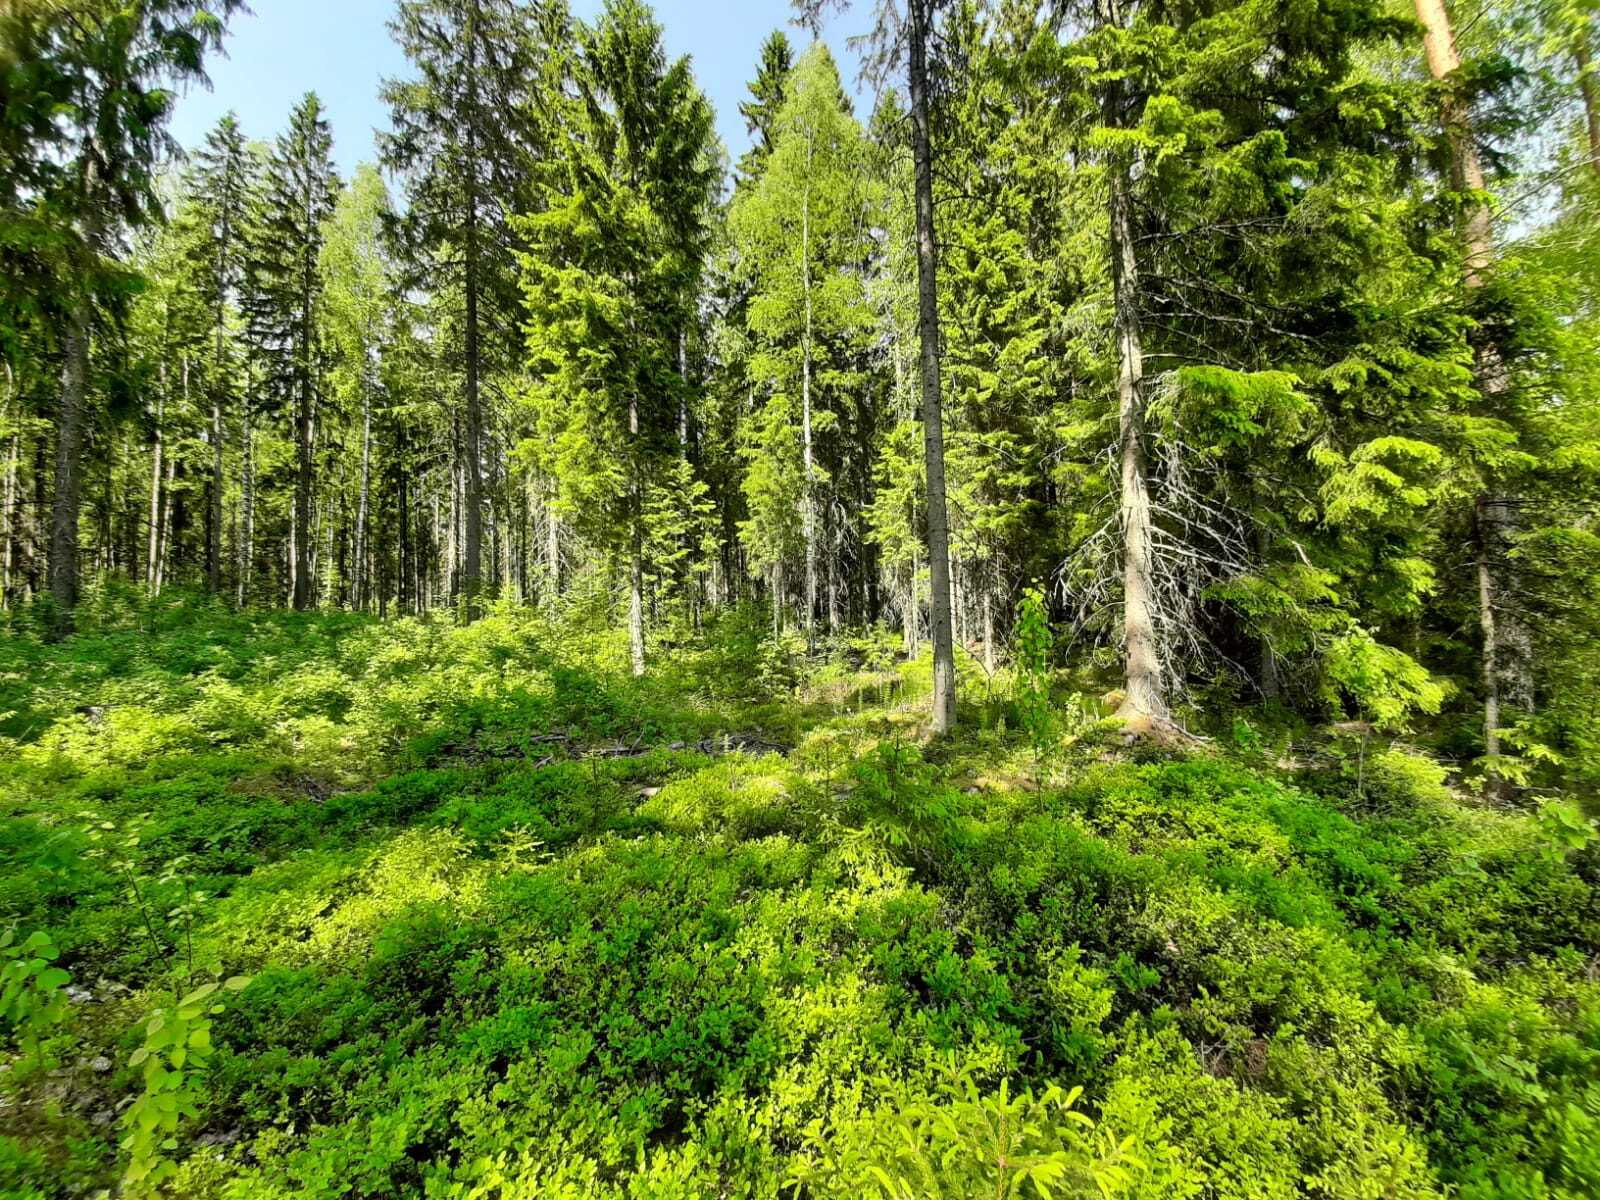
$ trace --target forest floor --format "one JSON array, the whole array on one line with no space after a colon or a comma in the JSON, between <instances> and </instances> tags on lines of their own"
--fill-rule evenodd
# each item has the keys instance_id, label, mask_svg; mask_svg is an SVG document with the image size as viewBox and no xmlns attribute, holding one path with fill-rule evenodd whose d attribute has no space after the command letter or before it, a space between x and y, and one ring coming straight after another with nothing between
<instances>
[{"instance_id":1,"label":"forest floor","mask_svg":"<svg viewBox=\"0 0 1600 1200\"><path fill-rule=\"evenodd\" d=\"M929 744L920 727L927 663L897 663L886 640L863 637L805 664L748 614L660 648L644 681L627 677L624 641L601 625L498 608L478 623L234 612L179 593L152 602L117 594L85 609L76 637L51 645L14 620L0 642L0 924L17 930L1 968L33 933L49 935L56 963L0 998L0 1195L38 1200L130 1187L186 1197L964 1197L976 1195L1227 1198L1590 1197L1600 1195L1600 850L1568 847L1536 814L1492 810L1451 790L1441 769L1401 745L1363 745L1358 761L1330 741L1291 769L1247 719L1182 753L1121 745L1089 703L1060 692L1055 733L1040 746L1022 736L1004 683L968 677L961 734Z\"/></svg>"}]
</instances>

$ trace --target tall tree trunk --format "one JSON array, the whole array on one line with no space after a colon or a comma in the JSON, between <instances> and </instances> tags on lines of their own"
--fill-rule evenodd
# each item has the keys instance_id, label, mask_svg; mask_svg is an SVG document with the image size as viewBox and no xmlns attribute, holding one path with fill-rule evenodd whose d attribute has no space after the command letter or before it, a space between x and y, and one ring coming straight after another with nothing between
<instances>
[{"instance_id":1,"label":"tall tree trunk","mask_svg":"<svg viewBox=\"0 0 1600 1200\"><path fill-rule=\"evenodd\" d=\"M315 546L311 507L314 476L313 442L312 285L309 266L303 266L301 326L299 332L298 392L295 417L296 473L294 504L294 558L292 605L295 611L307 611L313 606L312 558Z\"/></svg>"},{"instance_id":2,"label":"tall tree trunk","mask_svg":"<svg viewBox=\"0 0 1600 1200\"><path fill-rule=\"evenodd\" d=\"M158 568L161 553L162 495L164 460L164 414L166 385L166 366L164 360L159 367L160 383L157 398L151 459L151 475L145 580L147 589L153 593L157 590Z\"/></svg>"},{"instance_id":3,"label":"tall tree trunk","mask_svg":"<svg viewBox=\"0 0 1600 1200\"><path fill-rule=\"evenodd\" d=\"M49 462L50 448L47 436L41 435L34 443L32 478L33 492L31 514L29 522L28 593L30 597L39 597L46 589L47 547L49 532L44 515L49 507L47 488L50 481Z\"/></svg>"},{"instance_id":4,"label":"tall tree trunk","mask_svg":"<svg viewBox=\"0 0 1600 1200\"><path fill-rule=\"evenodd\" d=\"M931 584L931 634L933 645L933 687L931 727L936 734L953 729L956 717L956 682L951 611L951 591L939 351L939 329L926 48L931 19L930 0L908 0L910 41L909 72L915 181L922 400L926 466L928 546Z\"/></svg>"},{"instance_id":5,"label":"tall tree trunk","mask_svg":"<svg viewBox=\"0 0 1600 1200\"><path fill-rule=\"evenodd\" d=\"M643 492L641 480L641 467L638 461L640 424L637 396L631 394L629 402L629 432L632 440L634 461L631 465L632 479L629 507L630 523L630 590L629 623L630 650L633 674L637 677L645 673L644 609L643 602Z\"/></svg>"},{"instance_id":6,"label":"tall tree trunk","mask_svg":"<svg viewBox=\"0 0 1600 1200\"><path fill-rule=\"evenodd\" d=\"M360 482L355 534L354 591L354 604L358 610L365 611L368 606L367 551L367 531L370 496L371 431L372 425L370 393L364 364L361 376L361 392L363 421Z\"/></svg>"},{"instance_id":7,"label":"tall tree trunk","mask_svg":"<svg viewBox=\"0 0 1600 1200\"><path fill-rule=\"evenodd\" d=\"M251 384L248 374L250 369L248 365L242 412L241 451L241 526L238 548L238 560L237 603L242 608L248 602L254 553L255 485L254 477L252 411L253 403Z\"/></svg>"},{"instance_id":8,"label":"tall tree trunk","mask_svg":"<svg viewBox=\"0 0 1600 1200\"><path fill-rule=\"evenodd\" d=\"M219 299L216 321L214 370L217 376L213 383L211 412L212 472L210 486L207 549L207 587L212 594L221 594L221 580L224 466L224 432L222 412L222 396L225 378L224 358L225 350L222 303Z\"/></svg>"},{"instance_id":9,"label":"tall tree trunk","mask_svg":"<svg viewBox=\"0 0 1600 1200\"><path fill-rule=\"evenodd\" d=\"M1145 452L1142 340L1139 314L1140 292L1133 237L1129 169L1118 153L1109 161L1107 175L1111 258L1114 298L1114 329L1118 352L1118 397L1124 604L1125 697L1117 713L1131 730L1143 732L1168 723L1170 717L1163 681L1162 650L1154 614L1152 521ZM1128 119L1121 84L1108 83L1103 101L1105 124L1120 129ZM1102 4L1102 21L1118 25L1120 17L1110 0Z\"/></svg>"},{"instance_id":10,"label":"tall tree trunk","mask_svg":"<svg viewBox=\"0 0 1600 1200\"><path fill-rule=\"evenodd\" d=\"M161 486L155 526L156 533L150 589L154 595L159 595L164 585L174 525L175 502L173 488L177 465L176 456L167 456L163 480Z\"/></svg>"},{"instance_id":11,"label":"tall tree trunk","mask_svg":"<svg viewBox=\"0 0 1600 1200\"><path fill-rule=\"evenodd\" d=\"M1493 481L1486 479L1473 511L1484 690L1484 743L1489 766L1485 774L1486 795L1505 799L1511 786L1494 767L1500 749L1501 710L1508 690L1521 705L1531 706L1533 698L1531 638L1506 601L1515 594L1515 582L1505 552L1515 529L1514 502L1493 495ZM1476 198L1486 187L1469 114L1464 100L1447 85L1460 66L1445 0L1415 0L1416 15L1424 28L1424 51L1432 77L1447 84L1440 118L1451 153L1452 184L1456 192L1472 196L1463 209L1460 231L1464 252L1464 282L1470 293L1482 288L1488 280L1494 252L1489 208ZM1474 371L1479 391L1490 409L1498 409L1510 386L1509 374L1500 347L1485 337L1475 344Z\"/></svg>"},{"instance_id":12,"label":"tall tree trunk","mask_svg":"<svg viewBox=\"0 0 1600 1200\"><path fill-rule=\"evenodd\" d=\"M17 426L10 437L4 479L3 511L4 521L3 543L0 547L3 562L0 566L0 610L9 609L11 602L17 548L20 535L20 523L18 507L18 486L21 445L21 404L17 402ZM8 361L5 365L8 407L16 398L17 390L11 365Z\"/></svg>"}]
</instances>

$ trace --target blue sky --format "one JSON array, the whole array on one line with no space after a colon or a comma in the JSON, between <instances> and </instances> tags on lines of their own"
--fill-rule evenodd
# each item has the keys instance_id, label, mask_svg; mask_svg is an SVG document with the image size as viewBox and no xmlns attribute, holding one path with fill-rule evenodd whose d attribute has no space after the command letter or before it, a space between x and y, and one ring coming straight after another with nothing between
<instances>
[{"instance_id":1,"label":"blue sky","mask_svg":"<svg viewBox=\"0 0 1600 1200\"><path fill-rule=\"evenodd\" d=\"M211 63L212 90L192 90L177 106L171 130L184 146L196 146L223 112L235 110L248 136L265 140L280 131L293 104L308 90L316 90L330 112L338 164L347 177L357 163L374 158L373 130L386 124L386 112L376 96L381 78L405 73L406 64L385 29L395 0L248 0L255 15L235 18L226 46L227 57ZM789 0L657 0L655 6L670 54L692 56L696 77L716 108L719 131L735 162L749 141L737 107L755 70L761 43L773 28L786 27L798 50L809 36L790 25ZM832 17L824 33L845 73L847 89L855 96L857 61L844 44L849 36L862 30L872 6L870 0L856 0L850 12ZM574 0L573 9L582 18L598 12L601 0ZM871 98L857 96L858 115L865 117Z\"/></svg>"}]
</instances>

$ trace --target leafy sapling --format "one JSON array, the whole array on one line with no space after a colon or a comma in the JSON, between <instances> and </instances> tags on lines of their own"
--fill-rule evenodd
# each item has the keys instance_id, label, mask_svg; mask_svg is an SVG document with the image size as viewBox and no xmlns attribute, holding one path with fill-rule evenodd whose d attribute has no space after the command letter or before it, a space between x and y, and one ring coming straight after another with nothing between
<instances>
[{"instance_id":1,"label":"leafy sapling","mask_svg":"<svg viewBox=\"0 0 1600 1200\"><path fill-rule=\"evenodd\" d=\"M14 927L0 935L0 1006L0 1031L14 1040L20 1052L14 1071L44 1064L47 1039L54 1028L64 1020L67 1012L65 986L71 978L68 972L53 965L59 953L50 936L42 931L33 932L25 941L17 942Z\"/></svg>"}]
</instances>

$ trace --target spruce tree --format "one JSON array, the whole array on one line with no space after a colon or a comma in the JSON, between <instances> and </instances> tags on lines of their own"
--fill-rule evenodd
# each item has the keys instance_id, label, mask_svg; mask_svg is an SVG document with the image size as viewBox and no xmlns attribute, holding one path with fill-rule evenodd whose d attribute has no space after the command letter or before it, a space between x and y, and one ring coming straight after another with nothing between
<instances>
[{"instance_id":1,"label":"spruce tree","mask_svg":"<svg viewBox=\"0 0 1600 1200\"><path fill-rule=\"evenodd\" d=\"M558 114L552 160L542 169L538 210L518 223L531 245L522 258L526 329L538 442L548 448L545 466L560 484L562 512L607 556L627 563L630 657L635 674L645 671L645 553L652 488L685 485L678 436L684 381L679 369L680 335L691 317L706 252L706 223L712 178L710 107L695 85L687 60L667 61L658 24L639 0L608 0L594 26L580 26L571 100L550 96L549 107Z\"/></svg>"},{"instance_id":2,"label":"spruce tree","mask_svg":"<svg viewBox=\"0 0 1600 1200\"><path fill-rule=\"evenodd\" d=\"M502 333L514 325L516 277L509 217L526 206L525 186L533 157L529 89L534 73L536 35L530 7L507 0L402 0L390 29L418 75L412 79L387 81L382 90L395 129L379 138L384 165L403 179L407 204L395 227L407 252L413 280L435 290L459 291L463 310L459 357L462 385L461 467L465 483L464 598L468 615L475 614L483 584L483 529L484 379L492 368L506 361L512 346Z\"/></svg>"},{"instance_id":3,"label":"spruce tree","mask_svg":"<svg viewBox=\"0 0 1600 1200\"><path fill-rule=\"evenodd\" d=\"M257 315L274 353L267 367L272 391L293 412L294 482L290 537L292 543L290 597L295 610L311 609L315 602L312 574L317 407L322 385L322 350L318 327L325 285L320 265L326 223L333 211L340 185L331 160L332 136L320 100L311 92L294 108L287 130L277 138L267 169L267 177L253 237L251 270L259 307Z\"/></svg>"},{"instance_id":4,"label":"spruce tree","mask_svg":"<svg viewBox=\"0 0 1600 1200\"><path fill-rule=\"evenodd\" d=\"M211 398L210 437L212 475L209 487L206 556L207 587L214 593L221 591L225 421L234 404L235 381L229 351L229 318L239 292L245 268L244 233L257 181L254 161L235 116L229 112L218 122L197 154L191 185L195 201L195 215L201 227L199 266L206 281L213 324L213 352L208 389Z\"/></svg>"},{"instance_id":5,"label":"spruce tree","mask_svg":"<svg viewBox=\"0 0 1600 1200\"><path fill-rule=\"evenodd\" d=\"M177 94L170 85L204 80L204 57L219 46L228 16L241 7L239 0L139 0L130 4L97 1L46 11L30 33L32 45L45 59L67 103L52 110L54 153L60 169L48 172L49 201L66 244L63 259L93 280L102 261L113 254L119 227L149 224L160 217L154 186L159 159L170 146L165 130ZM54 490L51 502L50 589L63 623L68 622L79 592L79 523L82 480L80 457L89 414L90 360L97 297L92 283L73 296L67 306L57 415Z\"/></svg>"}]
</instances>

